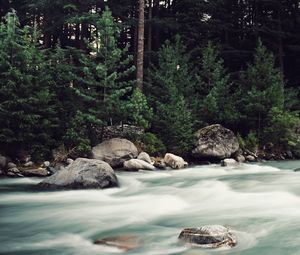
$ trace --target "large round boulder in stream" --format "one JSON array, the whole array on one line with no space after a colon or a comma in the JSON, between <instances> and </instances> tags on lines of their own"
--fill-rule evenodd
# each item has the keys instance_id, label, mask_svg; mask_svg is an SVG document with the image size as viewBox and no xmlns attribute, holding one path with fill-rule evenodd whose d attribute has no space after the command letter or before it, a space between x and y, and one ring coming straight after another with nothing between
<instances>
[{"instance_id":1,"label":"large round boulder in stream","mask_svg":"<svg viewBox=\"0 0 300 255\"><path fill-rule=\"evenodd\" d=\"M53 175L47 178L38 184L41 188L54 189L102 189L107 188L114 187L118 186L118 181L113 169L111 168L109 164L103 161L99 160L82 158L78 158L67 167L57 172Z\"/></svg>"},{"instance_id":2,"label":"large round boulder in stream","mask_svg":"<svg viewBox=\"0 0 300 255\"><path fill-rule=\"evenodd\" d=\"M94 147L93 147L92 151L92 155L94 159L97 159L102 160L106 162L112 167L121 167L125 161L129 160L138 156L138 151L135 145L131 142L129 140L117 138L113 138L113 139L108 140L101 143Z\"/></svg>"},{"instance_id":3,"label":"large round boulder in stream","mask_svg":"<svg viewBox=\"0 0 300 255\"><path fill-rule=\"evenodd\" d=\"M232 131L218 124L208 126L197 131L196 135L197 139L196 148L192 152L194 157L198 159L210 159L219 160L231 157L234 153L238 151L239 147L238 141L236 137Z\"/></svg>"},{"instance_id":4,"label":"large round boulder in stream","mask_svg":"<svg viewBox=\"0 0 300 255\"><path fill-rule=\"evenodd\" d=\"M229 228L223 226L217 225L207 225L209 226L204 226L197 228L187 228L182 231L179 236L179 240L180 240L188 244L193 246L197 246L203 248L213 248L232 247L236 246L237 242L236 236L231 232Z\"/></svg>"}]
</instances>

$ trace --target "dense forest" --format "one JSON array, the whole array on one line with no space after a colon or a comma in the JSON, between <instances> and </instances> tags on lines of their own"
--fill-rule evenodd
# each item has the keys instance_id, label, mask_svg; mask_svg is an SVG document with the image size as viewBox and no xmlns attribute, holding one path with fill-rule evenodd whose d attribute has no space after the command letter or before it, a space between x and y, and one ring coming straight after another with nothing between
<instances>
[{"instance_id":1,"label":"dense forest","mask_svg":"<svg viewBox=\"0 0 300 255\"><path fill-rule=\"evenodd\" d=\"M138 138L141 145L146 147L150 153L168 151L184 155L190 151L193 143L193 135L196 130L209 124L219 123L231 129L238 134L240 145L251 150L263 149L274 152L285 150L300 156L299 126L300 42L300 0L146 0L83 0L0 0L0 7L0 148L8 153L17 150L28 150L36 158L44 158L54 148L61 146L67 151L78 156L88 153L93 145L101 140L101 130L109 125L126 124L143 127L146 134Z\"/></svg>"}]
</instances>

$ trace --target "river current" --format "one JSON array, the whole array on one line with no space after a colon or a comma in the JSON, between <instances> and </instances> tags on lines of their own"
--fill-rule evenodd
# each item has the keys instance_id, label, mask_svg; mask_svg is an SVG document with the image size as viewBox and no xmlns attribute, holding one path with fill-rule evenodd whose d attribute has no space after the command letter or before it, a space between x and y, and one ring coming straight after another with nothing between
<instances>
[{"instance_id":1,"label":"river current","mask_svg":"<svg viewBox=\"0 0 300 255\"><path fill-rule=\"evenodd\" d=\"M41 180L32 178L16 179L0 179L0 255L108 255L112 254L167 255L208 255L212 254L249 255L300 255L300 172L292 171L300 166L300 161L283 161L260 164L246 164L236 167L221 167L217 165L191 167L183 170L150 172L144 171L132 173L117 172L120 188L101 190L89 190L42 192L35 189L35 184ZM177 237L183 228L217 224L232 226L238 238L238 245L232 249L211 250L187 247L178 242ZM92 244L96 239L118 235L139 235L143 241L137 249L125 252L120 249Z\"/></svg>"}]
</instances>

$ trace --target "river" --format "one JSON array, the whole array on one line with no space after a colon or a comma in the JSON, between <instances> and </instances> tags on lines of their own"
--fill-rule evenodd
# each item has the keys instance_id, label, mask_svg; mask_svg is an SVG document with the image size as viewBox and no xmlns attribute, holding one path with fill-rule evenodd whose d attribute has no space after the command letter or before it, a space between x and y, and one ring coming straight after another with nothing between
<instances>
[{"instance_id":1,"label":"river","mask_svg":"<svg viewBox=\"0 0 300 255\"><path fill-rule=\"evenodd\" d=\"M35 185L41 180L33 178L0 179L0 255L105 255L116 254L163 255L208 255L212 254L249 255L300 255L300 172L292 171L300 166L300 161L283 161L260 164L244 164L235 168L225 168L215 165L193 167L178 171L137 172L133 173L117 172L120 188L101 190L90 190L43 192L35 190ZM211 250L191 248L178 243L177 238L181 230L186 227L195 227L210 224L228 225L235 229L239 243L234 249ZM138 249L124 252L116 248L94 245L96 239L123 234L132 234L140 236L143 241Z\"/></svg>"}]
</instances>

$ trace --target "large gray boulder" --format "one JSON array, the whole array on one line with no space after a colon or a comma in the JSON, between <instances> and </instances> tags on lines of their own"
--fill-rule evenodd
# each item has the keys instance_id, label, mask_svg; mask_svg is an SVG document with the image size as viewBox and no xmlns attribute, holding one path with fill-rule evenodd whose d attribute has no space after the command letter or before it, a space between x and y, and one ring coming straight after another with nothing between
<instances>
[{"instance_id":1,"label":"large gray boulder","mask_svg":"<svg viewBox=\"0 0 300 255\"><path fill-rule=\"evenodd\" d=\"M114 139L107 140L96 146L92 148L92 158L102 160L106 162L112 167L122 167L124 162L130 159L135 158L138 156L138 151L135 145L131 142L129 140L117 138L112 138Z\"/></svg>"},{"instance_id":2,"label":"large gray boulder","mask_svg":"<svg viewBox=\"0 0 300 255\"><path fill-rule=\"evenodd\" d=\"M236 246L237 242L237 238L236 237L229 228L223 226L217 225L207 225L209 226L204 226L197 228L187 228L183 230L180 234L178 238L182 241L193 246L197 246L203 248L213 248L232 247Z\"/></svg>"},{"instance_id":3,"label":"large gray boulder","mask_svg":"<svg viewBox=\"0 0 300 255\"><path fill-rule=\"evenodd\" d=\"M50 189L102 189L107 188L114 187L118 186L118 181L113 169L111 168L109 164L103 161L99 160L82 158L78 158L66 168L62 169L51 176L42 181L39 185L40 187Z\"/></svg>"},{"instance_id":4,"label":"large gray boulder","mask_svg":"<svg viewBox=\"0 0 300 255\"><path fill-rule=\"evenodd\" d=\"M139 159L130 159L132 160L125 161L124 164L124 169L127 170L131 171L146 170L155 170L155 167L151 164L143 160Z\"/></svg>"},{"instance_id":5,"label":"large gray boulder","mask_svg":"<svg viewBox=\"0 0 300 255\"><path fill-rule=\"evenodd\" d=\"M199 130L196 134L197 140L196 144L196 148L192 152L194 157L198 159L208 159L219 160L230 157L239 150L239 144L237 138L231 130L225 128L218 124L208 126Z\"/></svg>"}]
</instances>

